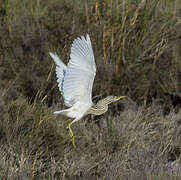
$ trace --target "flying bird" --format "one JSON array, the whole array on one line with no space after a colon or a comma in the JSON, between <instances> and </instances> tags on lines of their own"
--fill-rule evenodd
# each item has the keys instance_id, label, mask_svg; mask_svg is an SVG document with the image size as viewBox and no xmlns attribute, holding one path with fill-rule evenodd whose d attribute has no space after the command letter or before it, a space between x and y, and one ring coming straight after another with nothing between
<instances>
[{"instance_id":1,"label":"flying bird","mask_svg":"<svg viewBox=\"0 0 181 180\"><path fill-rule=\"evenodd\" d=\"M72 44L71 48L70 59L67 65L64 64L57 55L58 54L49 52L50 55L54 61L56 65L56 73L58 85L60 91L64 99L64 104L70 108L54 112L54 114L60 114L74 119L71 123L69 123L67 127L69 130L70 135L72 139L73 146L75 147L74 136L71 127L72 124L78 121L88 114L99 115L105 113L108 109L108 105L121 99L127 96L110 96L98 101L96 105L92 101L92 89L94 80L96 73L96 67L94 55L89 35L87 33L86 37L82 36L75 39Z\"/></svg>"}]
</instances>

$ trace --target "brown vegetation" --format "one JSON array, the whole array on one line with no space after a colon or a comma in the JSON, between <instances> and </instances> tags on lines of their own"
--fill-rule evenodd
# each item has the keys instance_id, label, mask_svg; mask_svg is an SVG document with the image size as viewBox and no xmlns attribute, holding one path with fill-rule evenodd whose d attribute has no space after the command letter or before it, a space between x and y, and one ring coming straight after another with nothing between
<instances>
[{"instance_id":1,"label":"brown vegetation","mask_svg":"<svg viewBox=\"0 0 181 180\"><path fill-rule=\"evenodd\" d=\"M181 165L180 159L181 149L180 143L181 133L180 125L181 88L181 1L163 0L136 0L97 1L79 0L75 1L67 0L36 0L28 1L12 0L3 0L0 5L0 132L0 179L109 179L180 179ZM96 59L97 73L93 90L94 101L109 94L126 95L130 98L111 106L109 112L102 116L92 118L88 117L73 126L77 149L73 149L66 127L66 118L52 116L52 111L63 107L63 100L58 90L52 61L48 54L49 51L57 52L66 63L69 56L71 43L74 38L87 33L90 34Z\"/></svg>"}]
</instances>

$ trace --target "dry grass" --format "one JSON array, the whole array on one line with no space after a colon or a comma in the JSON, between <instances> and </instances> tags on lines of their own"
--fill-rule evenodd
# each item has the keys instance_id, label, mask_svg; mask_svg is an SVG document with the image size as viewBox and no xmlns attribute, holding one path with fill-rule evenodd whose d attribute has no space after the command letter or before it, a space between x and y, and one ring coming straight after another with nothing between
<instances>
[{"instance_id":1,"label":"dry grass","mask_svg":"<svg viewBox=\"0 0 181 180\"><path fill-rule=\"evenodd\" d=\"M6 85L6 81L16 82L13 86L13 92L8 93L14 97L18 97L20 92L25 96L31 98L35 96L40 89L48 95L48 102L51 106L58 94L57 90L49 89L54 86L55 79L49 78L48 83L46 80L50 72L53 73L52 64L48 55L48 51L54 51L61 55L61 58L65 60L69 58L70 45L75 37L79 36L86 33L90 34L95 54L98 71L96 78L94 95L103 94L103 96L114 92L116 94L126 94L141 103L149 104L151 100L150 96L155 98L166 97L170 95L181 97L180 92L180 71L181 67L180 58L180 39L181 35L180 28L181 27L180 20L181 15L180 10L181 6L179 1L172 2L163 0L141 1L126 1L122 0L112 1L85 1L79 0L74 2L61 0L61 1L54 0L50 2L41 0L21 3L23 2L17 0L3 4L0 16L2 23L0 33L1 44L0 45L0 58L2 66L0 74ZM102 83L99 83L100 78Z\"/></svg>"},{"instance_id":2,"label":"dry grass","mask_svg":"<svg viewBox=\"0 0 181 180\"><path fill-rule=\"evenodd\" d=\"M164 116L162 107L154 104L148 108L130 106L129 108L125 108L122 112L113 114L109 113L94 120L87 118L74 125L73 128L75 134L77 147L75 150L72 145L66 129L66 122L64 118L60 117L53 117L49 109L44 104L38 103L33 107L31 104L20 98L14 102L10 103L1 122L1 127L0 152L1 156L0 165L2 168L0 169L1 179L5 178L10 179L154 179L179 179L181 176L180 172L181 168L180 163L180 143L181 137L180 120L181 114L172 112L168 115ZM123 100L123 105L127 102Z\"/></svg>"},{"instance_id":3,"label":"dry grass","mask_svg":"<svg viewBox=\"0 0 181 180\"><path fill-rule=\"evenodd\" d=\"M78 0L74 1L68 0L38 0L26 1L14 0L2 2L0 8L0 110L0 179L97 179L162 179L180 179L181 165L180 158L181 150L180 143L181 133L180 125L181 77L181 53L180 49L181 27L181 1L163 0L130 0L100 1ZM52 110L64 108L62 98L58 90L54 73L54 66L48 55L49 51L57 52L64 61L69 58L70 46L74 38L85 33L90 34L96 59L97 69L97 75L95 80L93 94L95 101L108 94L127 95L130 99L125 100L110 107L109 112L103 116L94 118L88 117L73 126L76 139L77 149L73 149L66 127L66 118L52 115Z\"/></svg>"}]
</instances>

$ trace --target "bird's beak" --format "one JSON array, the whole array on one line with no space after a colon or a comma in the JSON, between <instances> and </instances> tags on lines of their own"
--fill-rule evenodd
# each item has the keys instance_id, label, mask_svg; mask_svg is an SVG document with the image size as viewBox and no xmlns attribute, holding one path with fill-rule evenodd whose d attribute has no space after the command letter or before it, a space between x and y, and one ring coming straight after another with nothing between
<instances>
[{"instance_id":1,"label":"bird's beak","mask_svg":"<svg viewBox=\"0 0 181 180\"><path fill-rule=\"evenodd\" d=\"M126 98L128 96L115 96L114 98L115 100L119 100L123 98Z\"/></svg>"}]
</instances>

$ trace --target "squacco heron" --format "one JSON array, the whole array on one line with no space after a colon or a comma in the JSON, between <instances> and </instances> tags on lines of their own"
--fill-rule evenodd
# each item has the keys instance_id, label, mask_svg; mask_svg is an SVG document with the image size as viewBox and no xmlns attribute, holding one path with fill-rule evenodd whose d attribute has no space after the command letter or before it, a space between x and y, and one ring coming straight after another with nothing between
<instances>
[{"instance_id":1,"label":"squacco heron","mask_svg":"<svg viewBox=\"0 0 181 180\"><path fill-rule=\"evenodd\" d=\"M50 55L53 59L56 65L56 73L59 90L60 90L63 97L65 105L70 108L64 110L56 111L55 110L54 114L59 114L64 115L70 118L74 118L72 122L68 124L67 128L69 129L69 133L72 139L72 143L75 148L74 136L71 127L72 124L78 121L86 115L91 114L96 115L100 115L104 113L108 110L108 105L113 102L115 102L127 96L109 96L101 100L96 104L93 104L92 99L92 89L93 83L96 73L96 66L92 47L90 38L87 33L86 37L82 36L74 40L71 48L70 59L67 66L62 62L56 54L49 52Z\"/></svg>"}]
</instances>

